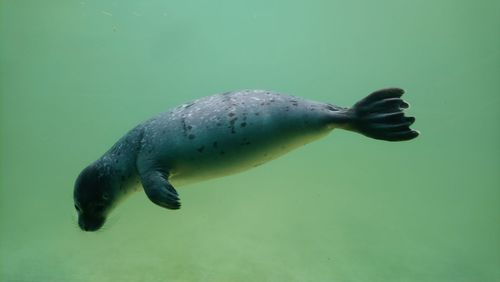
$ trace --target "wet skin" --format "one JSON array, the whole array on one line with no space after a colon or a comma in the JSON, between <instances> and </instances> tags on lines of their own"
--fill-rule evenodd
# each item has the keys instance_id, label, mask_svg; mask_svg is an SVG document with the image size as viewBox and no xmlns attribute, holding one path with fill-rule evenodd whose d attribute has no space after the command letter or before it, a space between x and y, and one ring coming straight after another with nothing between
<instances>
[{"instance_id":1,"label":"wet skin","mask_svg":"<svg viewBox=\"0 0 500 282\"><path fill-rule=\"evenodd\" d=\"M398 88L389 88L375 91L348 108L263 90L248 90L222 93L195 100L158 115L138 125L122 137L102 156L82 171L75 184L74 201L79 218L78 223L83 231L96 231L102 227L113 208L127 195L143 189L147 197L155 204L167 209L175 210L181 207L180 199L175 187L241 172L270 161L306 144L323 137L336 128L357 132L371 138L388 141L407 141L417 137L420 133L410 128L416 118L405 116L404 110L410 106L400 98L405 91Z\"/></svg>"},{"instance_id":2,"label":"wet skin","mask_svg":"<svg viewBox=\"0 0 500 282\"><path fill-rule=\"evenodd\" d=\"M84 231L95 231L101 228L105 223L107 215L113 206L110 193L105 190L109 190L108 183L99 174L96 168L92 167L89 167L81 173L76 182L74 194L74 206L78 214L78 226Z\"/></svg>"}]
</instances>

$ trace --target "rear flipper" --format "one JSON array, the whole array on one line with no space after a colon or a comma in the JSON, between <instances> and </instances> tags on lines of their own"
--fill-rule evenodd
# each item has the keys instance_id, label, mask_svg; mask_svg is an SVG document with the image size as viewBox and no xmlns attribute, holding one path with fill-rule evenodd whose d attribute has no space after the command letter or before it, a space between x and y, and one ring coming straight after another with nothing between
<instances>
[{"instance_id":1,"label":"rear flipper","mask_svg":"<svg viewBox=\"0 0 500 282\"><path fill-rule=\"evenodd\" d=\"M415 121L415 117L405 117L403 110L410 106L400 98L404 92L401 88L389 88L376 91L370 94L366 97L355 104L354 106L347 110L349 121L345 129L355 131L371 138L390 141L402 141L414 139L419 135L419 132L409 128Z\"/></svg>"}]
</instances>

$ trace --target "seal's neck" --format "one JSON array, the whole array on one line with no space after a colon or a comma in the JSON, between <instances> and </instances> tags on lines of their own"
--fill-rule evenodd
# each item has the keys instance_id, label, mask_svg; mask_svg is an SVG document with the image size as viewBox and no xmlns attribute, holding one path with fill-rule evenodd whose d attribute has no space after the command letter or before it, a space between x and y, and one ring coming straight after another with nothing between
<instances>
[{"instance_id":1,"label":"seal's neck","mask_svg":"<svg viewBox=\"0 0 500 282\"><path fill-rule=\"evenodd\" d=\"M125 195L136 190L140 187L139 179L136 164L137 156L140 149L142 138L142 133L143 131L141 126L137 126L115 143L112 148L107 151L98 161L99 163L104 169L108 175L109 179L114 183L118 184L114 189L117 195Z\"/></svg>"}]
</instances>

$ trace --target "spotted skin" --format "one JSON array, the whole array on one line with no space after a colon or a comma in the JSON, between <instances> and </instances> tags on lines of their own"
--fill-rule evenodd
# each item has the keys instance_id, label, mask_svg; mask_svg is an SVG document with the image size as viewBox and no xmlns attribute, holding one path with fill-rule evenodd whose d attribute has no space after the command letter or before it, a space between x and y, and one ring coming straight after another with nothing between
<instances>
[{"instance_id":1,"label":"spotted skin","mask_svg":"<svg viewBox=\"0 0 500 282\"><path fill-rule=\"evenodd\" d=\"M187 103L148 121L144 126L144 150L140 156L140 161L153 162L169 171L169 181L176 186L231 174L257 166L282 155L295 148L323 136L333 128L332 119L341 108L269 91L255 90L231 92L211 96Z\"/></svg>"},{"instance_id":2,"label":"spotted skin","mask_svg":"<svg viewBox=\"0 0 500 282\"><path fill-rule=\"evenodd\" d=\"M264 90L247 90L223 93L195 100L163 113L137 126L120 139L108 152L81 172L75 184L74 201L79 217L79 225L82 230L94 231L99 229L118 202L141 187L152 202L167 209L180 209L180 199L175 187L209 179L229 175L256 167L326 135L335 128L339 128L357 132L372 138L390 141L401 141L410 140L418 136L418 132L408 127L416 120L412 117L406 117L402 111L410 106L400 98L403 92L400 88L389 88L373 92L350 108L345 108Z\"/></svg>"}]
</instances>

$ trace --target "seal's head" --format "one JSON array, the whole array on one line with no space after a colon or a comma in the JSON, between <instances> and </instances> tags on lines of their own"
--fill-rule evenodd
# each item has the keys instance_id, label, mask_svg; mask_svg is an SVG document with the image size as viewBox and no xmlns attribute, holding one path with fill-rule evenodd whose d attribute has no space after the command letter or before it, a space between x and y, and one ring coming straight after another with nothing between
<instances>
[{"instance_id":1,"label":"seal's head","mask_svg":"<svg viewBox=\"0 0 500 282\"><path fill-rule=\"evenodd\" d=\"M74 191L74 204L79 217L78 222L80 228L85 231L96 231L102 227L106 219L106 217L111 210L114 200L111 184L110 177L100 171L98 167L94 164L84 169L80 174L76 181Z\"/></svg>"}]
</instances>

